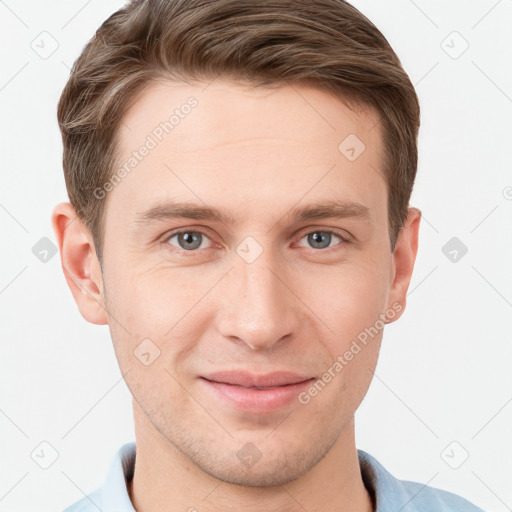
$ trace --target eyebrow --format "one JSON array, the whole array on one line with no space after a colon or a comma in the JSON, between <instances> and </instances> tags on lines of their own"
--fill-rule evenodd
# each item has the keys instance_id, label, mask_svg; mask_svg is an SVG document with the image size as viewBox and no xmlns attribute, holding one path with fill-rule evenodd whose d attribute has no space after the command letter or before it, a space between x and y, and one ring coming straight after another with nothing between
<instances>
[{"instance_id":1,"label":"eyebrow","mask_svg":"<svg viewBox=\"0 0 512 512\"><path fill-rule=\"evenodd\" d=\"M216 208L188 202L175 202L169 201L156 204L144 212L136 214L135 223L144 225L152 223L153 221L166 220L177 218L187 218L197 220L206 220L231 225L239 224L239 218L229 213ZM356 202L335 200L309 204L303 207L293 209L287 215L292 221L301 222L308 220L356 218L370 220L370 208Z\"/></svg>"}]
</instances>

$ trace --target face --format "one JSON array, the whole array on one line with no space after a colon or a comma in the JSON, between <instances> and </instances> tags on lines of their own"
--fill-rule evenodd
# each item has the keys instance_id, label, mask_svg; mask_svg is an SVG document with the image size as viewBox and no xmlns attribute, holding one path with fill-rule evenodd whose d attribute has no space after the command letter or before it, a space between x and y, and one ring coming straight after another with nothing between
<instances>
[{"instance_id":1,"label":"face","mask_svg":"<svg viewBox=\"0 0 512 512\"><path fill-rule=\"evenodd\" d=\"M99 286L119 364L134 399L135 412L153 433L177 448L205 472L223 480L246 485L277 485L299 477L321 460L352 421L354 413L367 390L377 361L384 323L398 319L405 304L404 290L394 284L398 274L388 235L387 192L381 172L383 148L377 114L369 110L354 112L329 94L307 86L256 89L217 79L207 87L168 82L152 85L124 116L118 149L120 167L127 164L117 183L107 185L104 233L102 281ZM204 379L213 373L235 370L263 376L273 372L292 372L310 381L294 388L293 399L268 390L244 390L228 399L228 384L218 387ZM264 464L240 464L245 455L260 457Z\"/></svg>"}]
</instances>

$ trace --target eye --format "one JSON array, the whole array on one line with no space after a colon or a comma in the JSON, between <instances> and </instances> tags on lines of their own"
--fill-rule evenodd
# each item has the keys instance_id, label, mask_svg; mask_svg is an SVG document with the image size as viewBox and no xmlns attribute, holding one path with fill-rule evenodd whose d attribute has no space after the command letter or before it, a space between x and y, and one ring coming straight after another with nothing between
<instances>
[{"instance_id":1,"label":"eye","mask_svg":"<svg viewBox=\"0 0 512 512\"><path fill-rule=\"evenodd\" d=\"M205 249L203 242L208 238L204 233L200 231L185 230L173 233L166 238L165 242L178 248L185 251L193 251L197 249ZM170 241L176 238L177 245Z\"/></svg>"},{"instance_id":2,"label":"eye","mask_svg":"<svg viewBox=\"0 0 512 512\"><path fill-rule=\"evenodd\" d=\"M331 230L316 230L311 232L304 236L301 240L306 238L308 243L315 249L326 249L330 248L330 245L333 240L333 237L338 239L342 242L334 245L340 245L345 242L348 243L348 240Z\"/></svg>"},{"instance_id":3,"label":"eye","mask_svg":"<svg viewBox=\"0 0 512 512\"><path fill-rule=\"evenodd\" d=\"M202 249L209 249L207 241L211 239L202 231L188 229L174 232L170 234L164 239L164 243L171 245L184 252L192 253ZM307 239L308 244L314 249L324 250L329 249L338 245L342 245L350 241L341 235L336 233L332 230L316 230L308 233L300 239ZM333 245L330 244L338 238L339 242Z\"/></svg>"}]
</instances>

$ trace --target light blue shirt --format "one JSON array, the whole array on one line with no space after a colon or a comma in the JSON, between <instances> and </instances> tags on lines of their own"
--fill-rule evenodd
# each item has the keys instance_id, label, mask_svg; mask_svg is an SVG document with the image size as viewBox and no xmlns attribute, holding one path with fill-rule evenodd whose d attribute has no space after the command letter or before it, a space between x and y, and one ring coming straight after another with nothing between
<instances>
[{"instance_id":1,"label":"light blue shirt","mask_svg":"<svg viewBox=\"0 0 512 512\"><path fill-rule=\"evenodd\" d=\"M375 512L485 512L458 495L422 484L414 482L399 480L394 477L374 458L363 450L358 450L359 462L364 483L376 505ZM128 493L127 484L133 477L135 458L135 443L131 442L122 446L115 455L108 470L104 485L64 510L63 512L127 512L135 512Z\"/></svg>"}]
</instances>

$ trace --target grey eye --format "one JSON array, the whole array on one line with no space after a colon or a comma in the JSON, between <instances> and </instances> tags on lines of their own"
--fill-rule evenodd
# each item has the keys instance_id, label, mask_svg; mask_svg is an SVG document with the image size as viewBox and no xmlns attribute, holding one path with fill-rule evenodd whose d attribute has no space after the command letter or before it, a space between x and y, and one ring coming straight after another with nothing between
<instances>
[{"instance_id":1,"label":"grey eye","mask_svg":"<svg viewBox=\"0 0 512 512\"><path fill-rule=\"evenodd\" d=\"M168 242L174 245L171 241L173 238L177 238L179 248L185 250L189 251L201 248L203 242L203 238L206 238L204 234L199 232L193 231L184 231L173 234L169 237Z\"/></svg>"},{"instance_id":2,"label":"grey eye","mask_svg":"<svg viewBox=\"0 0 512 512\"><path fill-rule=\"evenodd\" d=\"M314 231L307 235L308 243L314 248L320 249L324 249L329 247L332 240L333 235L338 238L334 233L326 231Z\"/></svg>"}]
</instances>

